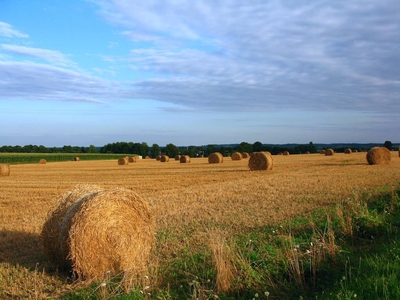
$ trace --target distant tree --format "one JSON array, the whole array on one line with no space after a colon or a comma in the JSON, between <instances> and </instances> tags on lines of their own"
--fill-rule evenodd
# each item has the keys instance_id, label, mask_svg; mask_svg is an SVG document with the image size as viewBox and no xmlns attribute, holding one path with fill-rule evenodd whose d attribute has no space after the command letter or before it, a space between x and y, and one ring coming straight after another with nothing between
<instances>
[{"instance_id":1,"label":"distant tree","mask_svg":"<svg viewBox=\"0 0 400 300\"><path fill-rule=\"evenodd\" d=\"M145 157L147 155L149 151L149 147L147 143L143 142L142 142L139 147L139 154L143 157Z\"/></svg>"},{"instance_id":2,"label":"distant tree","mask_svg":"<svg viewBox=\"0 0 400 300\"><path fill-rule=\"evenodd\" d=\"M262 148L263 148L263 144L261 142L257 141L253 144L253 151L255 152L259 152L263 151Z\"/></svg>"},{"instance_id":3,"label":"distant tree","mask_svg":"<svg viewBox=\"0 0 400 300\"><path fill-rule=\"evenodd\" d=\"M94 145L90 145L87 151L89 153L97 153L98 152L95 146Z\"/></svg>"},{"instance_id":4,"label":"distant tree","mask_svg":"<svg viewBox=\"0 0 400 300\"><path fill-rule=\"evenodd\" d=\"M237 147L237 151L240 152L245 152L249 153L253 152L253 146L250 144L246 142L244 142L240 143Z\"/></svg>"},{"instance_id":5,"label":"distant tree","mask_svg":"<svg viewBox=\"0 0 400 300\"><path fill-rule=\"evenodd\" d=\"M179 150L174 144L170 143L171 144L167 144L164 150L165 153L170 157L174 157L179 154Z\"/></svg>"},{"instance_id":6,"label":"distant tree","mask_svg":"<svg viewBox=\"0 0 400 300\"><path fill-rule=\"evenodd\" d=\"M385 141L384 143L384 147L388 148L387 149L391 151L393 146L392 142L390 141Z\"/></svg>"},{"instance_id":7,"label":"distant tree","mask_svg":"<svg viewBox=\"0 0 400 300\"><path fill-rule=\"evenodd\" d=\"M153 158L157 157L160 153L160 146L157 144L153 144L149 150L151 157Z\"/></svg>"}]
</instances>

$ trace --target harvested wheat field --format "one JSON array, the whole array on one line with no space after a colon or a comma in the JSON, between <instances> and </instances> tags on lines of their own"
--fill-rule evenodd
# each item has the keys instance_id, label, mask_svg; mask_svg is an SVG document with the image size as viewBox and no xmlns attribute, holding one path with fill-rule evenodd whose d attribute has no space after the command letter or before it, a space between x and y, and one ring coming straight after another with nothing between
<instances>
[{"instance_id":1,"label":"harvested wheat field","mask_svg":"<svg viewBox=\"0 0 400 300\"><path fill-rule=\"evenodd\" d=\"M0 176L0 297L8 299L31 299L58 298L86 283L68 283L67 275L54 269L48 258L43 254L40 235L48 213L54 205L54 201L74 186L82 184L99 186L104 189L121 188L131 190L138 194L146 204L153 219L156 241L150 257L150 263L154 269L170 260L183 249L197 249L209 244L210 230L221 229L227 237L256 228L276 224L310 212L315 209L334 204L354 195L355 191L362 189L368 190L385 185L397 185L400 181L400 160L397 152L391 152L392 159L388 165L368 165L365 152L348 155L338 153L333 156L315 154L305 155L273 156L274 166L273 170L253 172L249 170L248 160L236 161L227 160L220 164L210 164L207 158L192 158L189 165L174 160L162 165L157 160L139 160L122 168L114 161L91 161L46 163L46 165L32 164L13 165L10 176ZM154 282L163 282L160 278L153 278Z\"/></svg>"}]
</instances>

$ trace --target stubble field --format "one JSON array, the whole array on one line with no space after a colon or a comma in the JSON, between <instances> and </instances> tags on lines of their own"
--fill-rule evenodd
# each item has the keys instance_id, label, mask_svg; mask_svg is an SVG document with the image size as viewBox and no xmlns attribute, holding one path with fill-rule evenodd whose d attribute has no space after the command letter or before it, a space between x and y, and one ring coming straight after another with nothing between
<instances>
[{"instance_id":1,"label":"stubble field","mask_svg":"<svg viewBox=\"0 0 400 300\"><path fill-rule=\"evenodd\" d=\"M0 295L4 298L24 298L37 299L49 297L56 298L77 287L68 283L65 275L55 272L41 252L40 233L48 211L51 207L55 198L75 185L90 183L104 188L123 187L135 191L148 203L154 219L157 242L151 258L155 266L171 259L183 249L209 248L213 230L218 229L228 237L256 228L273 225L327 206L340 202L362 189L370 190L385 185L398 185L400 181L400 159L397 152L392 152L392 162L388 165L368 165L364 153L338 154L327 156L318 154L279 156L274 156L274 167L272 171L248 171L248 158L236 162L225 156L223 164L209 164L206 158L192 158L190 163L183 164L173 159L164 163L154 160L142 160L122 166L115 161L86 161L12 165L10 176L0 177Z\"/></svg>"}]
</instances>

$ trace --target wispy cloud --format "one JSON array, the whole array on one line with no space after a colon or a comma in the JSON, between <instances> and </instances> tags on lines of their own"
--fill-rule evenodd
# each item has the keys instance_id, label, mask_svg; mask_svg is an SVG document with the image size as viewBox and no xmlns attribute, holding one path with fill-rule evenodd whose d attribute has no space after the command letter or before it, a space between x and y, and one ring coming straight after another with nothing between
<instances>
[{"instance_id":1,"label":"wispy cloud","mask_svg":"<svg viewBox=\"0 0 400 300\"><path fill-rule=\"evenodd\" d=\"M10 24L3 22L0 21L0 36L2 36L10 38L14 37L19 38L28 38L29 36L14 29L12 27Z\"/></svg>"},{"instance_id":2,"label":"wispy cloud","mask_svg":"<svg viewBox=\"0 0 400 300\"><path fill-rule=\"evenodd\" d=\"M38 58L49 62L55 65L66 66L73 66L76 64L69 59L63 54L61 52L45 49L28 47L16 45L6 44L1 44L1 48L5 51L9 53L16 54L33 58Z\"/></svg>"},{"instance_id":3,"label":"wispy cloud","mask_svg":"<svg viewBox=\"0 0 400 300\"><path fill-rule=\"evenodd\" d=\"M244 2L218 1L197 1L193 2L169 1L151 1L133 6L129 0L97 1L104 17L112 24L118 26L133 42L129 59L132 70L155 72L156 78L133 83L134 89L130 91L132 97L146 97L193 107L226 108L233 110L283 108L324 109L342 109L368 111L388 111L400 108L400 75L398 50L400 46L400 23L398 18L400 9L395 0L369 1L337 1L333 2L309 1L265 1L257 0ZM386 105L377 105L384 100ZM140 42L150 46L141 46Z\"/></svg>"}]
</instances>

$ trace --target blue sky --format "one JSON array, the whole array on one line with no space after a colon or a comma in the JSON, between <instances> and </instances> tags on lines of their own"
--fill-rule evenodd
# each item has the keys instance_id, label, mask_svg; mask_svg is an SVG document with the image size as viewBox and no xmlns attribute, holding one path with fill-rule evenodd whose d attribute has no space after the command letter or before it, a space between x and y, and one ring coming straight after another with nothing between
<instances>
[{"instance_id":1,"label":"blue sky","mask_svg":"<svg viewBox=\"0 0 400 300\"><path fill-rule=\"evenodd\" d=\"M44 0L38 1L16 0L0 0L0 145L88 146L92 144L98 146L120 141L183 145L198 145L218 143L303 143L364 142L381 143L385 141L400 142L400 7L398 0L306 1L299 0L199 1L166 0L162 1L104 0Z\"/></svg>"}]
</instances>

